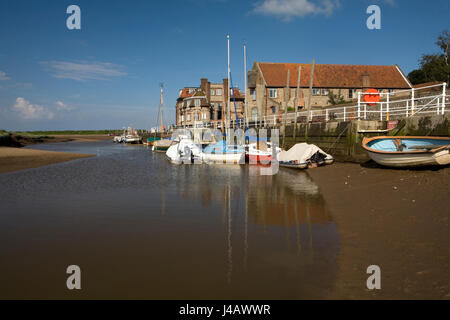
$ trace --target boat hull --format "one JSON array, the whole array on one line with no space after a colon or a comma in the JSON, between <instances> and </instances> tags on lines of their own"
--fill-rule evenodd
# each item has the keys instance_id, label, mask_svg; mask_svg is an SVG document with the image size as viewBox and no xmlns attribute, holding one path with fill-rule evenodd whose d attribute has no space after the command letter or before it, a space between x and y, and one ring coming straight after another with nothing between
<instances>
[{"instance_id":1,"label":"boat hull","mask_svg":"<svg viewBox=\"0 0 450 320\"><path fill-rule=\"evenodd\" d=\"M272 155L259 155L249 154L247 157L249 165L250 164L267 165L271 165L272 161L275 161Z\"/></svg>"},{"instance_id":2,"label":"boat hull","mask_svg":"<svg viewBox=\"0 0 450 320\"><path fill-rule=\"evenodd\" d=\"M221 154L207 153L202 153L202 157L203 161L209 164L245 164L245 154L243 153L225 153Z\"/></svg>"},{"instance_id":3,"label":"boat hull","mask_svg":"<svg viewBox=\"0 0 450 320\"><path fill-rule=\"evenodd\" d=\"M426 166L445 165L450 164L450 157L449 150L445 150L435 153L428 152L430 153L408 154L386 154L367 151L370 158L377 163L384 166L393 167L415 167Z\"/></svg>"},{"instance_id":4,"label":"boat hull","mask_svg":"<svg viewBox=\"0 0 450 320\"><path fill-rule=\"evenodd\" d=\"M306 169L308 168L308 164L304 163L300 164L292 164L283 162L279 162L279 166L281 167L295 169L299 169L301 170Z\"/></svg>"},{"instance_id":5,"label":"boat hull","mask_svg":"<svg viewBox=\"0 0 450 320\"><path fill-rule=\"evenodd\" d=\"M157 146L153 145L152 147L152 151L157 152L166 153L169 148L169 146Z\"/></svg>"},{"instance_id":6,"label":"boat hull","mask_svg":"<svg viewBox=\"0 0 450 320\"><path fill-rule=\"evenodd\" d=\"M365 138L363 141L363 147L367 152L368 156L377 163L384 166L401 168L402 167L414 167L429 166L446 165L450 164L450 138L436 137L399 137L381 137Z\"/></svg>"}]
</instances>

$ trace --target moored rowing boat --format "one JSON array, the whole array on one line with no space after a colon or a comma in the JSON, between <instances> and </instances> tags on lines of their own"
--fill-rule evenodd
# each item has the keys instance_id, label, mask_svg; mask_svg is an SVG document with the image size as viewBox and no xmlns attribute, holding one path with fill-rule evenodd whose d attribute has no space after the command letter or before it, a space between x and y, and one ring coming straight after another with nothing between
<instances>
[{"instance_id":1,"label":"moored rowing boat","mask_svg":"<svg viewBox=\"0 0 450 320\"><path fill-rule=\"evenodd\" d=\"M398 136L379 136L381 137L364 138L362 145L372 160L383 166L396 167L415 167L422 166L445 165L450 163L450 137L434 137L420 136L416 137Z\"/></svg>"}]
</instances>

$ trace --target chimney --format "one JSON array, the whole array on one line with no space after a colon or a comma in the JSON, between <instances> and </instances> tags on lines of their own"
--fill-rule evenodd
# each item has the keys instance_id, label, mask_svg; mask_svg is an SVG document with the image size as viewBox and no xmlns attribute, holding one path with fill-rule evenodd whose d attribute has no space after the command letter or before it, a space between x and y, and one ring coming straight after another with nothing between
<instances>
[{"instance_id":1,"label":"chimney","mask_svg":"<svg viewBox=\"0 0 450 320\"><path fill-rule=\"evenodd\" d=\"M201 78L201 83L200 87L202 91L206 94L206 92L208 80L207 78Z\"/></svg>"},{"instance_id":2,"label":"chimney","mask_svg":"<svg viewBox=\"0 0 450 320\"><path fill-rule=\"evenodd\" d=\"M228 86L228 79L223 79L223 86L224 100L225 104L224 108L227 104L227 102L229 98L227 97L229 97Z\"/></svg>"},{"instance_id":3,"label":"chimney","mask_svg":"<svg viewBox=\"0 0 450 320\"><path fill-rule=\"evenodd\" d=\"M362 77L362 88L369 88L370 86L370 76L368 74L364 74L360 77Z\"/></svg>"}]
</instances>

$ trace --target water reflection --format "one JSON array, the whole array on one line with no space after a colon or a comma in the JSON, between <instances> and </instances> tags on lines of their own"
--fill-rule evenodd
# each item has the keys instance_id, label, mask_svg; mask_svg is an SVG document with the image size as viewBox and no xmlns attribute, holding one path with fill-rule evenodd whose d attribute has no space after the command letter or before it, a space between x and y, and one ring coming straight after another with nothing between
<instances>
[{"instance_id":1,"label":"water reflection","mask_svg":"<svg viewBox=\"0 0 450 320\"><path fill-rule=\"evenodd\" d=\"M225 228L224 243L226 243L226 253L227 263L226 279L229 284L233 282L233 268L238 271L242 267L244 273L248 271L248 260L251 249L249 245L249 229L251 235L262 233L266 238L280 242L282 232L285 246L280 250L288 254L295 251L295 256L307 263L313 264L315 254L313 250L318 249L318 255L327 254L332 261L337 249L337 233L320 192L319 188L306 172L282 168L276 176L260 175L261 167L252 166L192 165L190 166L174 166L175 174L174 178L181 198L186 201L195 201L201 198L201 204L203 208L220 206L221 218L222 223ZM242 261L238 267L233 262L233 253L237 254L242 248ZM257 239L254 251L258 254L264 254ZM320 237L317 248L313 244L313 237Z\"/></svg>"},{"instance_id":2,"label":"water reflection","mask_svg":"<svg viewBox=\"0 0 450 320\"><path fill-rule=\"evenodd\" d=\"M0 206L0 249L4 254L4 262L0 266L0 290L0 297L33 298L73 298L64 288L64 267L73 263L79 264L87 276L85 289L76 297L89 298L108 298L243 299L288 299L325 297L332 288L335 280L338 234L318 187L305 172L281 169L277 176L263 176L259 174L260 167L208 165L172 166L162 154L153 154L145 148L112 145L106 141L97 143L40 145L40 148L78 152L96 152L99 157L80 160L8 174L0 175L0 191L3 196ZM24 266L34 264L35 273L30 274Z\"/></svg>"}]
</instances>

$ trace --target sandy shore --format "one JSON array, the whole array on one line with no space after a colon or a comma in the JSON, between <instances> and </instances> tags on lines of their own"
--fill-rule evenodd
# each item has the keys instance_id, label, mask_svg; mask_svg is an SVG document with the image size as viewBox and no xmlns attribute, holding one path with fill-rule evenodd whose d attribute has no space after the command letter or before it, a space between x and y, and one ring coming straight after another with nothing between
<instances>
[{"instance_id":1,"label":"sandy shore","mask_svg":"<svg viewBox=\"0 0 450 320\"><path fill-rule=\"evenodd\" d=\"M28 149L7 147L0 147L0 174L3 173L26 169L62 162L64 162L76 159L96 156L91 154L84 154L74 153L58 152Z\"/></svg>"},{"instance_id":2,"label":"sandy shore","mask_svg":"<svg viewBox=\"0 0 450 320\"><path fill-rule=\"evenodd\" d=\"M338 261L338 275L331 299L450 299L450 197L450 168L443 168L439 170L394 170L347 163L338 163L331 166L308 170L309 174L319 185L339 231L341 240ZM366 268L371 265L378 265L381 269L381 290L370 291L366 289Z\"/></svg>"},{"instance_id":3,"label":"sandy shore","mask_svg":"<svg viewBox=\"0 0 450 320\"><path fill-rule=\"evenodd\" d=\"M40 150L24 149L16 147L4 147L0 146L0 174L3 173L31 168L83 158L96 156L91 154L85 154L61 152L44 151ZM24 146L43 143L51 143L77 141L82 142L89 142L112 139L112 137L105 135L55 135L48 137L36 138L25 136L21 136L20 138L14 141L19 145Z\"/></svg>"},{"instance_id":4,"label":"sandy shore","mask_svg":"<svg viewBox=\"0 0 450 320\"><path fill-rule=\"evenodd\" d=\"M35 142L32 140L28 141L24 140L21 140L21 143L26 146L27 145L37 144L44 143L71 142L69 141L90 142L104 140L112 140L113 138L107 135L53 135L49 137L51 138L42 138L42 139Z\"/></svg>"}]
</instances>

